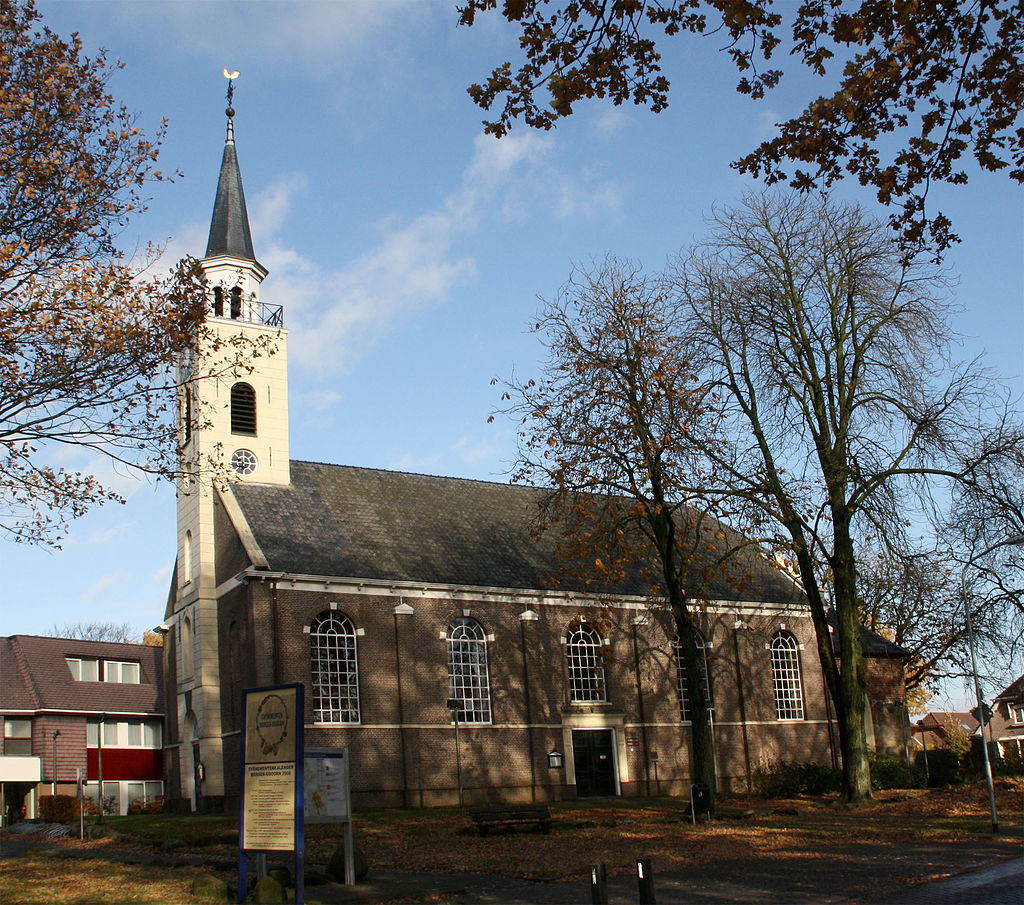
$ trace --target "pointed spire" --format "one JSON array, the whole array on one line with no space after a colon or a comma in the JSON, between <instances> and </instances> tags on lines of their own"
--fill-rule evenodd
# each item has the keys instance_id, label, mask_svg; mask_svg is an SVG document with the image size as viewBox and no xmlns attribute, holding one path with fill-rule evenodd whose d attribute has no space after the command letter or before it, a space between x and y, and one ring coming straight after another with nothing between
<instances>
[{"instance_id":1,"label":"pointed spire","mask_svg":"<svg viewBox=\"0 0 1024 905\"><path fill-rule=\"evenodd\" d=\"M205 256L229 255L247 260L256 261L254 253L234 139L233 121L234 111L232 104L234 80L238 75L237 71L230 74L226 68L223 73L228 79L227 133L220 171L216 197Z\"/></svg>"}]
</instances>

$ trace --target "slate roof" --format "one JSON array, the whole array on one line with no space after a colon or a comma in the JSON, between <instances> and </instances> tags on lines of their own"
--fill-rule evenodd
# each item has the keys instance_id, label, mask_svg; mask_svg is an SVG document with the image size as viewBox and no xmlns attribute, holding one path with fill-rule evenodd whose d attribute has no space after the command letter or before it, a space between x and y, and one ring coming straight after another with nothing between
<instances>
[{"instance_id":1,"label":"slate roof","mask_svg":"<svg viewBox=\"0 0 1024 905\"><path fill-rule=\"evenodd\" d=\"M1011 702L1024 699L1024 675L1021 675L1004 690L1000 694L996 696L994 700L998 702L1007 701Z\"/></svg>"},{"instance_id":2,"label":"slate roof","mask_svg":"<svg viewBox=\"0 0 1024 905\"><path fill-rule=\"evenodd\" d=\"M86 641L25 635L0 637L0 712L29 711L76 711L89 713L150 714L163 712L162 648L138 644ZM140 662L142 684L74 681L65 657L92 658Z\"/></svg>"},{"instance_id":3,"label":"slate roof","mask_svg":"<svg viewBox=\"0 0 1024 905\"><path fill-rule=\"evenodd\" d=\"M870 657L908 659L913 656L913 652L862 625L860 629L861 643L863 654ZM839 648L838 638L836 633L837 621L834 609L828 611L827 620L831 630L833 650L838 654Z\"/></svg>"},{"instance_id":4,"label":"slate roof","mask_svg":"<svg viewBox=\"0 0 1024 905\"><path fill-rule=\"evenodd\" d=\"M229 255L247 260L255 260L240 171L234 141L230 137L224 147L212 219L205 256Z\"/></svg>"},{"instance_id":5,"label":"slate roof","mask_svg":"<svg viewBox=\"0 0 1024 905\"><path fill-rule=\"evenodd\" d=\"M317 576L525 590L551 588L551 578L559 573L552 536L532 539L529 533L545 491L523 486L292 460L289 487L238 481L230 487L267 561L269 570ZM799 600L798 586L749 547L737 555L730 575L741 575L748 587L738 591L734 580L716 579L699 593L703 598L786 603ZM632 575L615 590L621 594L644 595L650 590L640 575ZM564 579L558 586L565 590L583 590Z\"/></svg>"}]
</instances>

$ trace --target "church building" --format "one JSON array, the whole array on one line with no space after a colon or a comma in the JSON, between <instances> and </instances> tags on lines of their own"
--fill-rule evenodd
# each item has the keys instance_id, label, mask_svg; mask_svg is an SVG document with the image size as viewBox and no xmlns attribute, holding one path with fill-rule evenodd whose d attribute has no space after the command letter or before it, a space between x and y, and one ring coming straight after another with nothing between
<instances>
[{"instance_id":1,"label":"church building","mask_svg":"<svg viewBox=\"0 0 1024 905\"><path fill-rule=\"evenodd\" d=\"M287 336L283 311L259 297L266 269L257 261L251 240L229 106L228 126L207 249L201 261L209 289L207 328L181 366L189 381L180 406L189 478L178 483L177 559L165 617L165 794L172 809L230 811L239 802L241 703L244 688L300 681L304 685L306 746L349 748L355 806L423 806L500 801L545 801L587 796L686 794L691 776L687 691L670 615L651 598L641 577L629 578L610 606L569 582L551 585L558 571L554 540L529 536L544 492L530 487L293 460L289 450ZM736 556L744 581L716 580L705 587L701 622L708 686L713 703L717 782L721 790L744 788L760 765L781 761L836 763L838 736L815 648L814 631L797 583L754 547ZM902 689L902 661L888 650L876 668L896 674ZM245 343L264 351L243 365L230 357Z\"/></svg>"}]
</instances>

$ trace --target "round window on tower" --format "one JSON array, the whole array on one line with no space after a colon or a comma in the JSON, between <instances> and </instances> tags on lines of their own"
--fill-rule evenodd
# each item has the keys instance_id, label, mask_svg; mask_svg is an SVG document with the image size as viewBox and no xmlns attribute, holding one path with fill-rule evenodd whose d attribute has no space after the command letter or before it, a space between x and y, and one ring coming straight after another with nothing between
<instances>
[{"instance_id":1,"label":"round window on tower","mask_svg":"<svg viewBox=\"0 0 1024 905\"><path fill-rule=\"evenodd\" d=\"M232 468L240 475L252 475L257 469L258 465L258 461L254 453L247 449L242 448L236 450L232 455L230 462Z\"/></svg>"}]
</instances>

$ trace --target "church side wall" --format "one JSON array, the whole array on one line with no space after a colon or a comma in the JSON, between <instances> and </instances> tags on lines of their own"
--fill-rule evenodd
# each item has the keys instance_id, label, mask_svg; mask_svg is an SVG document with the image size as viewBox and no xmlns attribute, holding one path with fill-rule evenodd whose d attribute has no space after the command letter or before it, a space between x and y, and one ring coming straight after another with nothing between
<instances>
[{"instance_id":1,"label":"church side wall","mask_svg":"<svg viewBox=\"0 0 1024 905\"><path fill-rule=\"evenodd\" d=\"M278 587L270 577L233 590L220 601L220 622L226 798L238 800L240 697L244 687L292 682L306 685L306 746L351 748L353 796L357 806L426 806L450 804L457 800L455 729L446 701L449 695L445 632L454 619L467 616L479 623L486 635L492 715L491 724L460 724L458 737L465 802L553 800L576 797L572 750L575 730L612 730L617 791L622 794L687 794L690 780L690 727L681 721L672 624L666 613L626 609L584 610L577 606L531 602L537 619L519 619L527 604L494 600L454 601L432 597L334 593ZM707 612L701 617L713 693L720 788L741 789L758 767L774 761L832 762L828 714L809 618L778 612L744 616L738 629L736 613ZM350 619L357 631L360 723L323 725L316 721L308 628L318 615L332 609ZM564 640L571 621L583 613L608 642L603 648L607 702L570 703ZM776 719L769 641L783 625L803 647L799 651L805 718L796 722ZM566 759L560 770L548 767L548 754L555 749ZM414 608L412 614L394 614L400 603Z\"/></svg>"}]
</instances>

